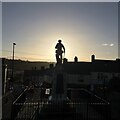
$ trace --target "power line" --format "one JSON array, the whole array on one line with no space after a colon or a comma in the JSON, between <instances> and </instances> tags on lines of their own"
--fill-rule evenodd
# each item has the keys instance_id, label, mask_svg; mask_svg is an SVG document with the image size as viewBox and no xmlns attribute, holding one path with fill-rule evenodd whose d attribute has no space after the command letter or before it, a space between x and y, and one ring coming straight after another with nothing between
<instances>
[{"instance_id":1,"label":"power line","mask_svg":"<svg viewBox=\"0 0 120 120\"><path fill-rule=\"evenodd\" d=\"M25 60L32 61L30 60L35 61L43 61L54 62L56 60L52 59L44 58L39 58L27 57L19 56L15 56L15 59ZM12 56L1 56L8 59L12 59Z\"/></svg>"},{"instance_id":2,"label":"power line","mask_svg":"<svg viewBox=\"0 0 120 120\"><path fill-rule=\"evenodd\" d=\"M27 57L19 56L21 57L15 56L15 59L28 60L35 60L44 61L48 61L53 62L54 60L53 59L43 58L37 58ZM11 56L6 56L7 59L11 59L13 57ZM5 56L4 55L4 57L5 57Z\"/></svg>"},{"instance_id":3,"label":"power line","mask_svg":"<svg viewBox=\"0 0 120 120\"><path fill-rule=\"evenodd\" d=\"M16 51L14 52L16 53L27 54L34 55L38 55L40 54L26 52ZM0 51L5 52L9 52L10 53L11 52L12 54L12 51L8 50L0 50Z\"/></svg>"},{"instance_id":4,"label":"power line","mask_svg":"<svg viewBox=\"0 0 120 120\"><path fill-rule=\"evenodd\" d=\"M16 56L17 59L25 59L38 60L47 60L51 61L51 59L45 58L38 58L26 57L20 57Z\"/></svg>"},{"instance_id":5,"label":"power line","mask_svg":"<svg viewBox=\"0 0 120 120\"><path fill-rule=\"evenodd\" d=\"M48 59L48 57L44 58L45 56L44 57L43 56L41 57L40 54L30 53L30 52L21 52L21 51L15 51L16 54L19 54L20 53L20 54L24 54L24 55L39 55L40 56L40 58L33 58L33 57L15 56L15 59L23 59L23 60L39 60L39 61L50 61L51 62L52 61L52 62L55 61L54 59ZM12 54L12 51L11 50L0 50L1 51L3 52L11 53ZM12 55L11 56L7 56L8 59L11 59L12 58ZM4 56L4 55L3 56ZM41 59L42 58L42 59Z\"/></svg>"}]
</instances>

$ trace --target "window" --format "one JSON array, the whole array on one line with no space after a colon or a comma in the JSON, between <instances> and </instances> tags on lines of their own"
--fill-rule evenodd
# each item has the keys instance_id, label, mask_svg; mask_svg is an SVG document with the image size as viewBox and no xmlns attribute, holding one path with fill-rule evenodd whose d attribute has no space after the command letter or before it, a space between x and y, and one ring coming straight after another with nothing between
<instances>
[{"instance_id":1,"label":"window","mask_svg":"<svg viewBox=\"0 0 120 120\"><path fill-rule=\"evenodd\" d=\"M80 82L84 82L84 80L82 79L77 80Z\"/></svg>"}]
</instances>

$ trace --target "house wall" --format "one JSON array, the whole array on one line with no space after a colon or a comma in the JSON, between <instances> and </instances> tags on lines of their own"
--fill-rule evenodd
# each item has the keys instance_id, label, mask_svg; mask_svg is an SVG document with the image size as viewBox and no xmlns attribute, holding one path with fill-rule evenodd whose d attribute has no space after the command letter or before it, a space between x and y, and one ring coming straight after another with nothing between
<instances>
[{"instance_id":1,"label":"house wall","mask_svg":"<svg viewBox=\"0 0 120 120\"><path fill-rule=\"evenodd\" d=\"M75 74L68 74L68 78L67 83L70 84L84 84L89 85L90 83L91 76L89 75Z\"/></svg>"},{"instance_id":2,"label":"house wall","mask_svg":"<svg viewBox=\"0 0 120 120\"><path fill-rule=\"evenodd\" d=\"M44 81L44 77L42 76L25 76L24 80L28 82L28 84L31 80L32 84L36 85L40 85L40 83Z\"/></svg>"},{"instance_id":3,"label":"house wall","mask_svg":"<svg viewBox=\"0 0 120 120\"><path fill-rule=\"evenodd\" d=\"M109 81L115 76L118 77L120 74L120 73L116 73L112 72L114 73L106 72L92 72L91 75L91 83L94 84L103 84L103 83L105 79L106 84L110 82Z\"/></svg>"}]
</instances>

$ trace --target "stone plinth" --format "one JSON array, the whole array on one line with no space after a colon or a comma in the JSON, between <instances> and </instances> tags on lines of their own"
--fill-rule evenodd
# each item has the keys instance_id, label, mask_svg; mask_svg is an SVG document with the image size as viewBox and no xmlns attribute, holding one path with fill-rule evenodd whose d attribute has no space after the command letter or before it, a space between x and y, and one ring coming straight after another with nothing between
<instances>
[{"instance_id":1,"label":"stone plinth","mask_svg":"<svg viewBox=\"0 0 120 120\"><path fill-rule=\"evenodd\" d=\"M54 70L53 77L52 92L52 97L51 101L54 102L59 102L57 103L67 101L67 91L66 78L66 74L65 74L63 69L62 64L61 65L57 65Z\"/></svg>"}]
</instances>

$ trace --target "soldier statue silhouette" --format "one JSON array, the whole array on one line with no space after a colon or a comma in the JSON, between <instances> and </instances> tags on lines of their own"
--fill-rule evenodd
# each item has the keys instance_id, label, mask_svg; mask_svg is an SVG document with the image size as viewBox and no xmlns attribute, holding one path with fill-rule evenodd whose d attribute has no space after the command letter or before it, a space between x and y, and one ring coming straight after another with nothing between
<instances>
[{"instance_id":1,"label":"soldier statue silhouette","mask_svg":"<svg viewBox=\"0 0 120 120\"><path fill-rule=\"evenodd\" d=\"M64 53L65 55L65 48L63 44L61 42L63 41L59 40L58 41L58 42L55 47L56 51L56 58L57 64L62 64L62 54Z\"/></svg>"}]
</instances>

